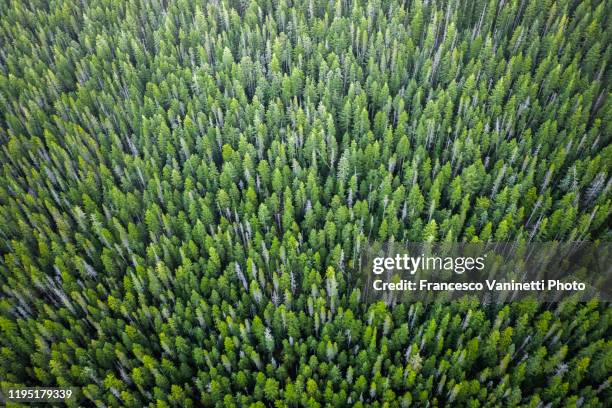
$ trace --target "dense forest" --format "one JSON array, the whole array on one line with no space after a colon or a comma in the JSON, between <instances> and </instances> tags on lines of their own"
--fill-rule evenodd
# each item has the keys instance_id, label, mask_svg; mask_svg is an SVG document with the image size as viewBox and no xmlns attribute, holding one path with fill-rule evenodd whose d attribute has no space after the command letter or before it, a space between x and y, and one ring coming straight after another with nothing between
<instances>
[{"instance_id":1,"label":"dense forest","mask_svg":"<svg viewBox=\"0 0 612 408\"><path fill-rule=\"evenodd\" d=\"M358 258L370 242L483 242L612 241L612 105L611 100L612 2L592 0L254 0L0 0L0 386L73 386L80 390L69 406L186 407L466 406L603 407L612 405L612 307L599 301L543 304L531 299L507 304L485 304L469 299L444 303L367 303L358 276Z\"/></svg>"}]
</instances>

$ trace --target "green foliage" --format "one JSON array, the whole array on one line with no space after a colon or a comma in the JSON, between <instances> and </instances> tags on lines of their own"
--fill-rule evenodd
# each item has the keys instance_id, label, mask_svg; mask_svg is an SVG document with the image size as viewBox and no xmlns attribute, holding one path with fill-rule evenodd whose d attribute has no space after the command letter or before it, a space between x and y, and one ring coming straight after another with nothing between
<instances>
[{"instance_id":1,"label":"green foliage","mask_svg":"<svg viewBox=\"0 0 612 408\"><path fill-rule=\"evenodd\" d=\"M610 307L600 303L546 305L525 301L507 307L462 301L451 304L362 304L358 258L369 240L418 241L483 241L610 240L612 133L610 93L610 3L603 1L396 1L115 1L0 1L0 385L78 386L82 399L71 406L311 406L609 406L611 373Z\"/></svg>"}]
</instances>

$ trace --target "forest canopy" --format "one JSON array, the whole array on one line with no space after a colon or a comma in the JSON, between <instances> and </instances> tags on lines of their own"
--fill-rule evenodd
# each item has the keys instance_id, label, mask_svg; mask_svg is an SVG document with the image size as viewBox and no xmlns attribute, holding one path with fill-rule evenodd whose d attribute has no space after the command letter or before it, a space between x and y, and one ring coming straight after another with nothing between
<instances>
[{"instance_id":1,"label":"forest canopy","mask_svg":"<svg viewBox=\"0 0 612 408\"><path fill-rule=\"evenodd\" d=\"M357 277L359 255L369 242L489 242L610 241L612 134L611 80L612 2L592 0L366 0L176 0L0 0L0 386L77 387L79 394L68 406L184 407L463 406L610 406L612 399L612 314L609 305L598 301L545 304L533 300L486 305L472 300L429 304L365 303Z\"/></svg>"}]
</instances>

